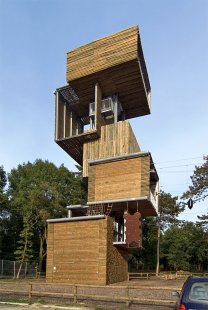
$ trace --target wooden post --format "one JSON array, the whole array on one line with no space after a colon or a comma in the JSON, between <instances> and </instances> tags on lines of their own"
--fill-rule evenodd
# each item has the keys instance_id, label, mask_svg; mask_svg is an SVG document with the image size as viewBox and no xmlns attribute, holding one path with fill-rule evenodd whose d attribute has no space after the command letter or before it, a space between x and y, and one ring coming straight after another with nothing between
<instances>
[{"instance_id":1,"label":"wooden post","mask_svg":"<svg viewBox=\"0 0 208 310\"><path fill-rule=\"evenodd\" d=\"M158 278L159 274L160 269L159 271L160 263L160 217L158 223L157 238L157 258L156 271L156 275Z\"/></svg>"},{"instance_id":2,"label":"wooden post","mask_svg":"<svg viewBox=\"0 0 208 310\"><path fill-rule=\"evenodd\" d=\"M126 302L126 306L128 309L130 305L129 294L129 288L127 285L126 290L126 298L127 298Z\"/></svg>"},{"instance_id":3,"label":"wooden post","mask_svg":"<svg viewBox=\"0 0 208 310\"><path fill-rule=\"evenodd\" d=\"M32 294L32 283L29 283L29 296L28 294L29 300L31 300Z\"/></svg>"},{"instance_id":4,"label":"wooden post","mask_svg":"<svg viewBox=\"0 0 208 310\"><path fill-rule=\"evenodd\" d=\"M74 303L77 303L77 285L74 285Z\"/></svg>"}]
</instances>

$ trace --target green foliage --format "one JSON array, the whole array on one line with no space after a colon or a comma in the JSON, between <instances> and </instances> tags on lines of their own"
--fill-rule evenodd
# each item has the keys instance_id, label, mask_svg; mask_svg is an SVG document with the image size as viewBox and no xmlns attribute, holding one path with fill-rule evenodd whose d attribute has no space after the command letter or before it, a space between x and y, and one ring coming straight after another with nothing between
<instances>
[{"instance_id":1,"label":"green foliage","mask_svg":"<svg viewBox=\"0 0 208 310\"><path fill-rule=\"evenodd\" d=\"M33 234L32 215L27 213L23 220L23 228L20 234L20 238L18 242L18 246L15 252L14 251L15 256L15 260L23 262L24 261L29 261L33 259L33 252L32 247L33 245L32 240Z\"/></svg>"},{"instance_id":2,"label":"green foliage","mask_svg":"<svg viewBox=\"0 0 208 310\"><path fill-rule=\"evenodd\" d=\"M165 193L164 191L160 191L159 196L159 215L158 219L161 231L163 231L173 224L179 224L180 222L177 218L180 213L184 211L184 206L183 206L179 203L178 202L178 198L177 196L173 197L172 196L170 193Z\"/></svg>"},{"instance_id":3,"label":"green foliage","mask_svg":"<svg viewBox=\"0 0 208 310\"><path fill-rule=\"evenodd\" d=\"M157 255L158 228L158 225L163 233L166 229L172 225L180 222L176 217L182 212L184 208L178 203L178 197L172 197L171 194L160 191L159 196L159 216L156 218L147 218L143 219L143 250L135 250L130 252L129 259L129 266L132 271L137 269L154 270L156 265Z\"/></svg>"},{"instance_id":4,"label":"green foliage","mask_svg":"<svg viewBox=\"0 0 208 310\"><path fill-rule=\"evenodd\" d=\"M66 206L72 204L77 204L86 202L86 192L84 182L79 174L70 171L63 165L57 167L52 163L38 159L33 163L28 162L18 166L16 169L12 169L8 176L8 188L9 206L8 210L9 214L9 235L11 242L10 248L7 250L11 253L15 253L15 258L26 260L32 258L40 261L40 270L42 266L42 262L46 255L46 248L47 226L46 220L50 218L58 218L66 216ZM9 259L13 259L12 254Z\"/></svg>"},{"instance_id":5,"label":"green foliage","mask_svg":"<svg viewBox=\"0 0 208 310\"><path fill-rule=\"evenodd\" d=\"M205 162L200 166L195 166L195 170L194 171L193 176L191 176L192 184L193 185L189 186L189 190L183 194L182 198L184 199L191 198L196 201L205 200L206 197L208 197L208 156L204 156L204 160Z\"/></svg>"},{"instance_id":6,"label":"green foliage","mask_svg":"<svg viewBox=\"0 0 208 310\"><path fill-rule=\"evenodd\" d=\"M3 166L0 166L0 192L3 192L4 188L6 184L7 179L6 178L6 172L4 170Z\"/></svg>"},{"instance_id":7,"label":"green foliage","mask_svg":"<svg viewBox=\"0 0 208 310\"><path fill-rule=\"evenodd\" d=\"M8 201L7 196L5 192L5 188L7 181L6 173L4 170L3 166L0 166L0 257L3 253L3 245L5 237L7 230L8 212L7 213Z\"/></svg>"},{"instance_id":8,"label":"green foliage","mask_svg":"<svg viewBox=\"0 0 208 310\"><path fill-rule=\"evenodd\" d=\"M179 225L173 225L165 232L161 246L162 250L162 255L165 259L167 264L170 269L179 270L196 270L200 271L207 268L208 242L208 237L201 227L191 222L186 222Z\"/></svg>"},{"instance_id":9,"label":"green foliage","mask_svg":"<svg viewBox=\"0 0 208 310\"><path fill-rule=\"evenodd\" d=\"M204 157L204 163L200 166L196 166L194 172L192 177L191 175L192 184L193 185L189 186L189 190L184 193L182 197L183 200L187 199L192 198L195 203L198 201L204 201L208 196L208 155ZM201 216L198 216L199 221L198 224L200 225L208 231L208 213Z\"/></svg>"},{"instance_id":10,"label":"green foliage","mask_svg":"<svg viewBox=\"0 0 208 310\"><path fill-rule=\"evenodd\" d=\"M154 218L145 218L143 221L143 240L142 244L143 248L140 250L131 250L129 253L129 271L144 270L152 270L155 268L156 262L156 257L157 235L157 227L156 222Z\"/></svg>"}]
</instances>

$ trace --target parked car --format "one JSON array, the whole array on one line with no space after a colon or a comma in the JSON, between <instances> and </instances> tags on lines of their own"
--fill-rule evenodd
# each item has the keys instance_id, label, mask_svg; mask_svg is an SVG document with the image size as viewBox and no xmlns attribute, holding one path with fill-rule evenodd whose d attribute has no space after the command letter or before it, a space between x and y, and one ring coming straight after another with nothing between
<instances>
[{"instance_id":1,"label":"parked car","mask_svg":"<svg viewBox=\"0 0 208 310\"><path fill-rule=\"evenodd\" d=\"M177 292L176 291L172 292L172 296L174 296L178 297L178 299L175 306L175 310L208 310L208 278L202 277L194 277L190 276L185 282L182 288L181 293Z\"/></svg>"}]
</instances>

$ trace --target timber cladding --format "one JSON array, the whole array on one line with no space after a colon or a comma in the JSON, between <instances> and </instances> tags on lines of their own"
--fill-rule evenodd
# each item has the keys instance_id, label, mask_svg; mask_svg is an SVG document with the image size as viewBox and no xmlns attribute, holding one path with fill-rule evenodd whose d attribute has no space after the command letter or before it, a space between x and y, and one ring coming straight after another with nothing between
<instances>
[{"instance_id":1,"label":"timber cladding","mask_svg":"<svg viewBox=\"0 0 208 310\"><path fill-rule=\"evenodd\" d=\"M127 155L133 153L140 152L140 148L137 141L130 124L129 121L123 121L108 125L101 127L101 134L99 139L92 141L86 142L83 146L83 176L86 177L88 176L88 162L91 160L101 159L123 155Z\"/></svg>"},{"instance_id":2,"label":"timber cladding","mask_svg":"<svg viewBox=\"0 0 208 310\"><path fill-rule=\"evenodd\" d=\"M139 35L138 26L135 26L114 34L77 48L67 53L67 68L66 77L67 81L79 99L79 103L80 109L85 113L82 115L87 115L89 103L94 97L94 86L98 82L102 90L102 95L105 97L111 96L116 93L119 95L119 99L125 112L125 119L150 114L150 102L149 100L151 91Z\"/></svg>"},{"instance_id":3,"label":"timber cladding","mask_svg":"<svg viewBox=\"0 0 208 310\"><path fill-rule=\"evenodd\" d=\"M46 278L47 282L86 284L94 284L103 285L119 281L127 277L127 255L121 254L119 250L113 246L113 219L109 217L105 218L105 219L55 223L48 223L47 258L47 263ZM110 268L107 272L107 265Z\"/></svg>"},{"instance_id":4,"label":"timber cladding","mask_svg":"<svg viewBox=\"0 0 208 310\"><path fill-rule=\"evenodd\" d=\"M115 161L90 165L89 169L88 188L88 202L99 201L103 201L120 199L140 197L149 196L150 186L150 156L146 154L146 156Z\"/></svg>"},{"instance_id":5,"label":"timber cladding","mask_svg":"<svg viewBox=\"0 0 208 310\"><path fill-rule=\"evenodd\" d=\"M138 33L138 28L139 27L135 26L116 33L108 36L85 45L67 53L67 71L66 75L67 81L70 81L78 79L120 64L133 60L137 60Z\"/></svg>"},{"instance_id":6,"label":"timber cladding","mask_svg":"<svg viewBox=\"0 0 208 310\"><path fill-rule=\"evenodd\" d=\"M107 255L107 283L114 283L118 282L127 281L128 279L128 252L125 248L113 245L113 219L109 217L108 223L107 236L107 244L108 248Z\"/></svg>"}]
</instances>

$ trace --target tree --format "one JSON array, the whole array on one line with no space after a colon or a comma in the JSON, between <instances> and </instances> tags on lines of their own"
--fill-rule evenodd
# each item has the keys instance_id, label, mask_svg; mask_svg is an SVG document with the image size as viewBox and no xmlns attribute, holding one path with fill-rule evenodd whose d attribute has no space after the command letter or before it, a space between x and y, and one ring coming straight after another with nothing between
<instances>
[{"instance_id":1,"label":"tree","mask_svg":"<svg viewBox=\"0 0 208 310\"><path fill-rule=\"evenodd\" d=\"M196 224L192 222L185 222L178 225L174 224L164 232L163 241L161 245L163 253L163 256L166 262L170 269L179 270L194 270L201 271L207 268L208 243L207 234L203 229Z\"/></svg>"},{"instance_id":2,"label":"tree","mask_svg":"<svg viewBox=\"0 0 208 310\"><path fill-rule=\"evenodd\" d=\"M192 198L193 202L195 202L204 201L208 196L208 155L204 157L204 162L203 164L199 166L195 166L195 169L193 175L191 178L192 184L187 191L183 194L182 198L183 200ZM201 222L201 225L207 228L208 230L208 213L198 217Z\"/></svg>"},{"instance_id":3,"label":"tree","mask_svg":"<svg viewBox=\"0 0 208 310\"><path fill-rule=\"evenodd\" d=\"M7 181L6 173L3 167L4 166L0 166L0 256L2 256L4 251L5 250L3 246L6 233L7 229L7 221L8 217L7 208L7 196L5 192L5 188Z\"/></svg>"},{"instance_id":4,"label":"tree","mask_svg":"<svg viewBox=\"0 0 208 310\"><path fill-rule=\"evenodd\" d=\"M157 236L157 232L156 219L151 217L147 217L149 218L144 218L142 222L143 238L142 244L143 248L138 250L131 250L129 253L129 267L130 271L143 270L148 270L146 271L152 270L155 268L156 262L156 254Z\"/></svg>"},{"instance_id":5,"label":"tree","mask_svg":"<svg viewBox=\"0 0 208 310\"><path fill-rule=\"evenodd\" d=\"M193 176L191 176L192 184L193 185L189 186L189 190L183 194L182 198L184 199L191 198L195 201L204 201L207 196L208 198L208 155L203 157L205 162L200 166L195 166L195 170L194 171Z\"/></svg>"},{"instance_id":6,"label":"tree","mask_svg":"<svg viewBox=\"0 0 208 310\"><path fill-rule=\"evenodd\" d=\"M2 194L6 184L7 179L6 176L6 172L4 170L3 166L0 166L0 194Z\"/></svg>"},{"instance_id":7,"label":"tree","mask_svg":"<svg viewBox=\"0 0 208 310\"><path fill-rule=\"evenodd\" d=\"M184 211L184 206L178 202L178 197L176 196L173 197L170 193L167 193L163 191L160 191L159 196L159 218L158 218L161 231L163 231L172 225L180 223L180 220L178 220L178 217L180 213Z\"/></svg>"},{"instance_id":8,"label":"tree","mask_svg":"<svg viewBox=\"0 0 208 310\"><path fill-rule=\"evenodd\" d=\"M159 272L160 260L160 238L161 232L163 236L165 230L172 225L181 223L177 218L180 213L185 209L178 201L178 197L172 197L170 193L167 193L163 191L160 191L159 196L159 213L158 217L152 218L147 218L143 219L143 250L134 250L130 252L129 259L130 269L135 269L139 268L152 270L156 267L156 274L160 273ZM162 258L163 258L163 253L161 254Z\"/></svg>"},{"instance_id":9,"label":"tree","mask_svg":"<svg viewBox=\"0 0 208 310\"><path fill-rule=\"evenodd\" d=\"M178 203L178 196L172 197L170 193L165 193L164 191L160 191L159 196L159 212L157 220L158 231L157 232L157 256L156 271L156 275L160 274L159 273L160 259L160 240L161 232L162 232L169 227L174 224L178 224L180 222L177 218L180 213L184 210L184 209L185 208Z\"/></svg>"},{"instance_id":10,"label":"tree","mask_svg":"<svg viewBox=\"0 0 208 310\"><path fill-rule=\"evenodd\" d=\"M32 217L28 212L23 219L23 228L20 234L20 239L18 242L19 245L17 249L14 254L15 254L15 258L20 262L20 264L17 275L17 278L20 278L19 277L23 262L26 261L31 261L29 260L33 259L32 242L33 232Z\"/></svg>"},{"instance_id":11,"label":"tree","mask_svg":"<svg viewBox=\"0 0 208 310\"><path fill-rule=\"evenodd\" d=\"M46 255L47 224L46 220L50 218L58 218L66 216L66 206L70 204L76 204L86 202L86 194L81 177L70 171L62 165L58 168L54 164L47 161L43 161L39 159L34 162L33 164L29 162L18 166L17 169L12 169L12 170L8 177L9 184L8 191L10 201L10 220L18 223L16 230L19 236L18 243L15 249L16 257L18 256L21 261L33 256L39 261L39 270L41 271L43 261Z\"/></svg>"}]
</instances>

